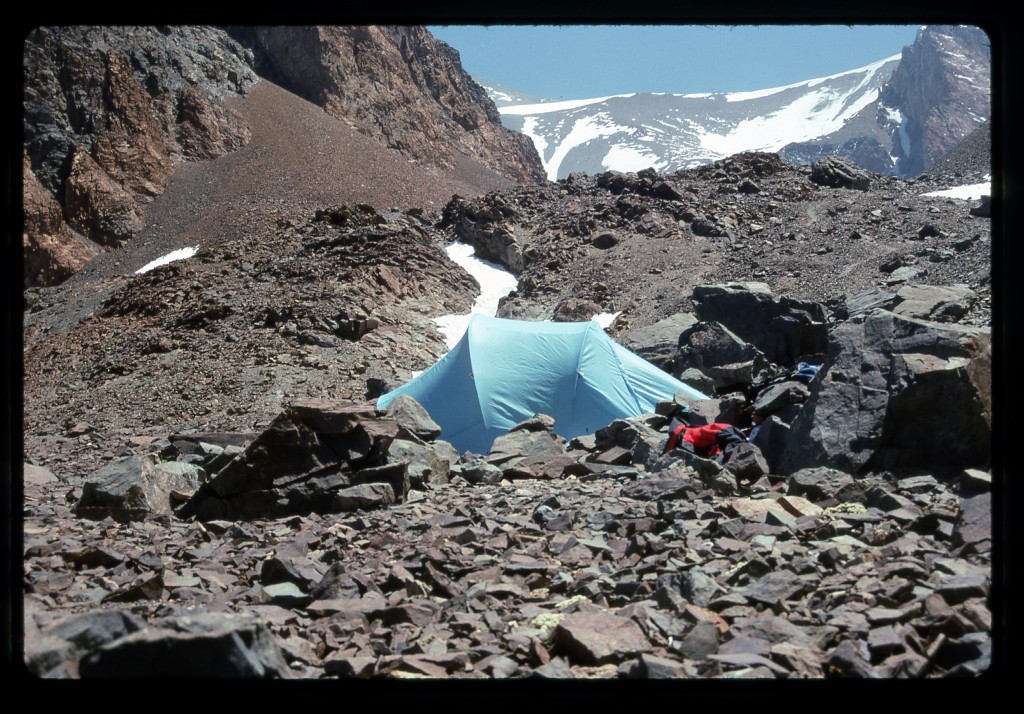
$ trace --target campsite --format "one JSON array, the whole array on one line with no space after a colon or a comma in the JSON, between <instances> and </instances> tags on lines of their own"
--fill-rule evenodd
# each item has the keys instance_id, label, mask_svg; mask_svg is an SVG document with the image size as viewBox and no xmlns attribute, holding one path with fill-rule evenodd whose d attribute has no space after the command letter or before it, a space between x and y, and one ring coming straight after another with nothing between
<instances>
[{"instance_id":1,"label":"campsite","mask_svg":"<svg viewBox=\"0 0 1024 714\"><path fill-rule=\"evenodd\" d=\"M37 31L30 42L29 129L23 168L28 285L23 291L21 444L15 493L21 554L15 668L41 689L55 679L283 679L317 683L332 699L402 697L407 680L714 680L736 688L736 680L983 679L1006 650L1002 515L1010 511L1000 445L1006 442L1000 352L1005 284L993 277L993 257L1005 248L995 224L988 123L916 179L874 173L834 154L794 166L773 153L745 152L679 171L610 171L547 181L526 140L503 131L448 52L420 29L330 28L282 45L302 54L301 75L336 93L318 105L264 61L277 46L272 31L164 27ZM310 54L349 61L347 32L357 37L366 76L385 66L392 80L341 90L361 77L352 65L337 73ZM478 278L452 256L456 244L504 275ZM376 123L337 98L353 96L395 121ZM441 69L405 78L408 54ZM606 688L584 686L566 696L603 698ZM473 310L497 286L502 294L481 314ZM984 187L977 196L950 195L964 184Z\"/></svg>"}]
</instances>

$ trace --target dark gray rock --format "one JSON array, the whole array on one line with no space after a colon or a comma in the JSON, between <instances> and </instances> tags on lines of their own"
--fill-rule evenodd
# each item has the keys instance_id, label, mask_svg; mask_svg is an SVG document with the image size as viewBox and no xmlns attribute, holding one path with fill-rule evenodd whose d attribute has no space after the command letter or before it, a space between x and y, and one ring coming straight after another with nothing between
<instances>
[{"instance_id":1,"label":"dark gray rock","mask_svg":"<svg viewBox=\"0 0 1024 714\"><path fill-rule=\"evenodd\" d=\"M827 343L827 314L824 306L817 303L796 300L786 297L775 299L765 283L726 283L728 284L697 286L692 293L697 315L702 322L718 322L741 339L757 348L768 361L788 367L805 357L824 353Z\"/></svg>"},{"instance_id":2,"label":"dark gray rock","mask_svg":"<svg viewBox=\"0 0 1024 714\"><path fill-rule=\"evenodd\" d=\"M866 468L924 467L942 471L987 465L990 458L991 421L989 408L991 397L990 338L987 330L927 322L878 311L845 322L830 334L828 358L821 375L812 384L811 395L793 423L788 446L779 468L786 474L811 466L828 466L854 474ZM939 420L921 415L942 415Z\"/></svg>"},{"instance_id":3,"label":"dark gray rock","mask_svg":"<svg viewBox=\"0 0 1024 714\"><path fill-rule=\"evenodd\" d=\"M749 344L718 322L699 322L679 335L679 346L676 358L677 375L688 369L695 369L711 378L717 391L726 391L739 385L747 385L762 378L766 372L768 364L763 354L753 345Z\"/></svg>"},{"instance_id":4,"label":"dark gray rock","mask_svg":"<svg viewBox=\"0 0 1024 714\"><path fill-rule=\"evenodd\" d=\"M871 184L870 175L850 160L836 156L827 156L813 163L811 167L810 180L817 184L832 187L868 191Z\"/></svg>"},{"instance_id":5,"label":"dark gray rock","mask_svg":"<svg viewBox=\"0 0 1024 714\"><path fill-rule=\"evenodd\" d=\"M424 441L430 441L440 436L442 431L440 426L436 424L423 407L413 398L407 395L401 395L388 404L387 415L395 420L400 427Z\"/></svg>"},{"instance_id":6,"label":"dark gray rock","mask_svg":"<svg viewBox=\"0 0 1024 714\"><path fill-rule=\"evenodd\" d=\"M759 447L755 444L748 442L737 445L731 452L725 464L725 468L741 480L748 481L755 481L770 472L769 466Z\"/></svg>"},{"instance_id":7,"label":"dark gray rock","mask_svg":"<svg viewBox=\"0 0 1024 714\"><path fill-rule=\"evenodd\" d=\"M160 624L119 638L94 650L82 658L80 668L81 678L260 678L277 678L287 676L289 669L273 636L266 626L252 618L226 613L205 613L201 615L169 619Z\"/></svg>"},{"instance_id":8,"label":"dark gray rock","mask_svg":"<svg viewBox=\"0 0 1024 714\"><path fill-rule=\"evenodd\" d=\"M388 464L388 449L401 430L395 419L379 416L371 406L310 399L297 401L285 409L244 451L197 491L182 511L183 516L193 515L202 520L250 518L327 513L340 509L348 510L364 502L372 508L404 497L409 487L406 463ZM336 493L353 485L376 480L391 483L390 495L380 488L358 486L347 496L337 500Z\"/></svg>"},{"instance_id":9,"label":"dark gray rock","mask_svg":"<svg viewBox=\"0 0 1024 714\"><path fill-rule=\"evenodd\" d=\"M679 335L696 324L697 318L689 313L676 313L649 326L631 329L619 338L623 345L638 355L667 372L676 373L676 359L679 342ZM704 391L701 386L689 382L686 378L680 377L685 382L697 389Z\"/></svg>"},{"instance_id":10,"label":"dark gray rock","mask_svg":"<svg viewBox=\"0 0 1024 714\"><path fill-rule=\"evenodd\" d=\"M154 513L170 514L172 510L171 492L190 494L198 489L205 478L204 470L194 465L181 462L159 462L153 454L142 457L134 456L118 459L95 471L86 479L76 510L79 515L91 517L101 517L112 514L124 517L140 518L147 514Z\"/></svg>"},{"instance_id":11,"label":"dark gray rock","mask_svg":"<svg viewBox=\"0 0 1024 714\"><path fill-rule=\"evenodd\" d=\"M38 631L27 629L24 647L25 664L31 673L41 677L50 677L58 667L64 667L69 675L77 674L78 660L82 655L132 633L140 631L146 627L145 621L126 610L107 610L65 617Z\"/></svg>"}]
</instances>

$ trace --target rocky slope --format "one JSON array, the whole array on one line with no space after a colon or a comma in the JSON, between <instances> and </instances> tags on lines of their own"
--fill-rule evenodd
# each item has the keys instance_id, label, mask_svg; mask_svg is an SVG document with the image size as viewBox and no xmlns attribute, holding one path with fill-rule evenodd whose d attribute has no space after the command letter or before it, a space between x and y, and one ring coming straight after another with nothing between
<instances>
[{"instance_id":1,"label":"rocky slope","mask_svg":"<svg viewBox=\"0 0 1024 714\"><path fill-rule=\"evenodd\" d=\"M425 28L413 26L342 26L320 27L279 26L232 28L231 35L253 49L259 73L324 108L328 113L351 122L361 132L419 162L438 168L451 169L470 159L518 181L537 182L545 178L534 148L522 135L502 129L498 112L481 87L462 69L457 51L432 36Z\"/></svg>"},{"instance_id":2,"label":"rocky slope","mask_svg":"<svg viewBox=\"0 0 1024 714\"><path fill-rule=\"evenodd\" d=\"M899 108L903 116L900 128L902 155L899 165L900 176L913 176L934 162L990 117L991 109L991 41L981 28L966 26L939 26L922 31L914 44L905 49L904 57L879 101Z\"/></svg>"},{"instance_id":3,"label":"rocky slope","mask_svg":"<svg viewBox=\"0 0 1024 714\"><path fill-rule=\"evenodd\" d=\"M101 246L115 246L130 239L144 227L143 207L162 192L180 162L211 159L243 146L248 139L248 126L222 103L227 96L244 95L258 79L251 68L252 56L224 33L208 28L174 27L40 27L29 34L24 45L24 125L26 165L33 176L25 181L26 195L41 184L61 211L61 222L40 227L39 211L55 211L28 199L24 234L26 285L53 284L79 268Z\"/></svg>"},{"instance_id":4,"label":"rocky slope","mask_svg":"<svg viewBox=\"0 0 1024 714\"><path fill-rule=\"evenodd\" d=\"M36 291L25 317L25 659L31 671L48 676L130 675L163 651L168 672L194 673L190 649L199 641L220 676L379 677L900 677L979 673L991 659L990 381L988 369L990 219L972 214L974 202L920 197L916 185L833 162L799 170L770 155L745 155L676 175L580 175L548 187L507 189L476 199L454 199L439 213L338 206L218 242L184 261L113 281L100 308L78 322L55 319L68 306L56 291ZM825 360L825 377L809 388L784 382L758 398L775 436L728 465L693 456L660 457L666 417L623 421L567 446L542 418L511 433L482 458L454 453L425 415L376 414L368 400L428 365L444 350L431 316L467 309L476 289L472 278L447 259L441 247L457 234L518 271L522 286L502 310L534 319L616 309L618 338L674 371L704 380L715 399L693 405L710 419L743 422L746 406L737 384L784 368L788 352L768 350L774 335L817 335L800 354ZM761 334L744 320L750 308L711 309L715 301L749 298L770 311L758 325L797 318L798 328ZM920 429L920 411L949 413L948 426L971 439L954 452L934 446L947 432ZM892 376L883 393L848 412L847 384L877 394L869 364ZM750 278L764 282L720 291L707 283Z\"/></svg>"},{"instance_id":5,"label":"rocky slope","mask_svg":"<svg viewBox=\"0 0 1024 714\"><path fill-rule=\"evenodd\" d=\"M415 162L267 79L222 106L248 128L247 144L207 161L182 163L143 212L145 224L131 240L100 254L58 286L26 289L23 334L22 587L18 620L27 674L44 678L166 676L328 678L835 678L976 676L991 666L999 623L993 562L993 437L992 219L978 202L920 195L989 165L984 140L969 143L956 161L912 182L874 174L833 158L799 169L770 154L746 154L676 173L575 175L558 183L523 187L473 161L444 172ZM458 454L415 402L378 413L372 400L438 359L446 347L432 317L468 310L480 286L443 249L457 238L518 274L519 288L501 307L502 314L531 319L587 319L597 311L619 312L609 331L620 341L713 397L685 405L702 418L761 428L723 463L678 449L663 454L673 402L566 443L542 414L497 439L488 454ZM45 230L61 231L46 185L26 182ZM810 383L787 377L798 358L822 365ZM194 256L137 274L150 261L185 246Z\"/></svg>"},{"instance_id":6,"label":"rocky slope","mask_svg":"<svg viewBox=\"0 0 1024 714\"><path fill-rule=\"evenodd\" d=\"M250 141L251 126L230 104L230 99L245 97L260 80L256 68L322 105L345 127L372 138L384 165L397 163L387 153L397 151L412 164L400 191L395 184L403 174L392 174L390 204L413 192L424 172L460 184L460 191L474 193L514 181L540 178L540 164L527 140L502 128L493 105L458 65L458 54L420 28L249 28L235 33L256 47L249 50L217 27L176 27L42 27L30 33L25 44L24 112L26 177L24 191L27 211L24 236L26 286L56 284L83 266L91 256L138 236L152 223L144 216L150 202L164 192L176 171L235 152ZM301 59L283 60L284 48L306 50ZM300 73L301 83L284 71L288 66Z\"/></svg>"}]
</instances>

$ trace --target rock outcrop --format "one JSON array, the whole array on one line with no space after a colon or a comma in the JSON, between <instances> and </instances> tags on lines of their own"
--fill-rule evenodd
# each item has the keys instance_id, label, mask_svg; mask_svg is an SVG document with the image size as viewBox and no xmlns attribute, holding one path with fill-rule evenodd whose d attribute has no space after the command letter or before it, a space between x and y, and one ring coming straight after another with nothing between
<instances>
[{"instance_id":1,"label":"rock outcrop","mask_svg":"<svg viewBox=\"0 0 1024 714\"><path fill-rule=\"evenodd\" d=\"M908 144L905 149L899 143L894 147L902 158L898 162L899 176L914 176L919 174L953 148L988 119L991 111L991 40L983 29L970 26L936 25L923 28L914 44L906 47L901 60L879 100L890 106L899 107L903 117L900 129Z\"/></svg>"},{"instance_id":2,"label":"rock outcrop","mask_svg":"<svg viewBox=\"0 0 1024 714\"><path fill-rule=\"evenodd\" d=\"M350 121L358 130L420 163L447 170L473 160L516 181L539 182L545 179L541 162L528 138L502 127L497 109L484 90L462 69L458 52L432 36L425 28L413 26L277 26L231 28L232 36L253 49L257 72L324 108L328 113Z\"/></svg>"},{"instance_id":3,"label":"rock outcrop","mask_svg":"<svg viewBox=\"0 0 1024 714\"><path fill-rule=\"evenodd\" d=\"M38 28L29 33L24 44L24 122L25 148L33 175L61 207L67 225L95 244L113 245L131 238L141 229L140 209L163 190L180 161L213 159L246 143L249 129L223 102L227 97L244 94L258 79L251 67L251 55L223 31L209 27L55 26ZM81 240L62 232L41 233L27 220L28 243L41 243L46 235L60 244L49 252L82 254L76 246ZM65 259L64 268L35 268L36 261L26 262L26 285L52 284L67 274Z\"/></svg>"}]
</instances>

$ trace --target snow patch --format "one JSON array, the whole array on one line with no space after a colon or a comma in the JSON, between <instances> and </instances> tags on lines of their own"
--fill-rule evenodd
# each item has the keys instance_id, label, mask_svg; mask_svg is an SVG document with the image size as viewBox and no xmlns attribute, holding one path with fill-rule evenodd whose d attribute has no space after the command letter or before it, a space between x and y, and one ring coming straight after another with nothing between
<instances>
[{"instance_id":1,"label":"snow patch","mask_svg":"<svg viewBox=\"0 0 1024 714\"><path fill-rule=\"evenodd\" d=\"M613 145L602 160L602 166L610 170L624 172L637 172L650 167L660 171L668 164L657 156L632 147L621 145ZM650 137L640 139L650 141Z\"/></svg>"},{"instance_id":2,"label":"snow patch","mask_svg":"<svg viewBox=\"0 0 1024 714\"><path fill-rule=\"evenodd\" d=\"M494 316L497 311L499 300L517 288L519 280L502 266L475 257L475 249L470 245L456 242L446 247L446 251L451 259L470 273L481 286L481 293L475 301L470 313L463 315L445 315L433 319L445 337L446 345L450 351L461 339L467 328L472 314L477 313Z\"/></svg>"},{"instance_id":3,"label":"snow patch","mask_svg":"<svg viewBox=\"0 0 1024 714\"><path fill-rule=\"evenodd\" d=\"M614 313L601 313L593 317L592 320L597 322L603 329L607 329L621 313L621 310Z\"/></svg>"},{"instance_id":4,"label":"snow patch","mask_svg":"<svg viewBox=\"0 0 1024 714\"><path fill-rule=\"evenodd\" d=\"M593 116L588 116L575 121L570 131L559 144L546 165L549 180L556 181L561 162L572 149L594 139L613 135L620 132L632 135L636 130L635 128L618 125L611 121L606 114L601 113Z\"/></svg>"},{"instance_id":5,"label":"snow patch","mask_svg":"<svg viewBox=\"0 0 1024 714\"><path fill-rule=\"evenodd\" d=\"M142 274L161 266L176 261L186 259L193 256L197 251L199 246L188 247L173 251L161 257L154 260L135 271L135 274Z\"/></svg>"},{"instance_id":6,"label":"snow patch","mask_svg":"<svg viewBox=\"0 0 1024 714\"><path fill-rule=\"evenodd\" d=\"M927 197L938 197L953 198L967 200L978 200L983 195L987 195L991 196L991 175L989 175L984 182L925 193L920 195Z\"/></svg>"},{"instance_id":7,"label":"snow patch","mask_svg":"<svg viewBox=\"0 0 1024 714\"><path fill-rule=\"evenodd\" d=\"M594 98L520 105L497 108L500 114L519 115L531 115L568 110L603 102L615 98L626 98L635 96L635 92Z\"/></svg>"},{"instance_id":8,"label":"snow patch","mask_svg":"<svg viewBox=\"0 0 1024 714\"><path fill-rule=\"evenodd\" d=\"M796 100L772 114L740 122L729 133L719 134L707 132L700 136L700 146L723 157L746 151L761 151L776 152L789 143L805 141L828 134L841 128L846 120L877 99L878 89L867 91L853 103L844 107L840 101L849 95L823 89L802 95Z\"/></svg>"}]
</instances>

